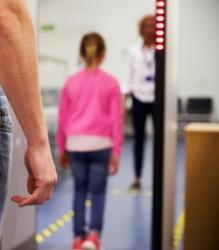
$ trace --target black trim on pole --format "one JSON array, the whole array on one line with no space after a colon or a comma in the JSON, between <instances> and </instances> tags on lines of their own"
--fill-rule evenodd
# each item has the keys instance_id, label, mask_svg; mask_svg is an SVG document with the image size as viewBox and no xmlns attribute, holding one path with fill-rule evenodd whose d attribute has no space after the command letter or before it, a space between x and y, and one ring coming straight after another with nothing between
<instances>
[{"instance_id":1,"label":"black trim on pole","mask_svg":"<svg viewBox=\"0 0 219 250\"><path fill-rule=\"evenodd\" d=\"M164 167L164 124L165 100L164 96L165 90L164 77L165 79L165 54L162 52L157 52L156 55L157 68L156 69L156 91L155 114L155 127L154 150L154 158L153 181L153 195L152 230L152 250L162 250L162 236L163 220L162 216L163 200L163 189Z\"/></svg>"},{"instance_id":2,"label":"black trim on pole","mask_svg":"<svg viewBox=\"0 0 219 250\"><path fill-rule=\"evenodd\" d=\"M155 113L155 124L154 149L154 153L153 184L153 190L152 225L152 250L163 250L162 242L163 218L163 199L164 161L164 142L165 120L165 51L166 43L165 38L166 24L166 20L164 20L164 45L163 49L159 49L159 47L156 47L156 90ZM167 1L164 0L165 6L163 7L165 11L164 16L166 16L166 7ZM158 4L159 0L155 2ZM157 9L159 8L157 5Z\"/></svg>"}]
</instances>

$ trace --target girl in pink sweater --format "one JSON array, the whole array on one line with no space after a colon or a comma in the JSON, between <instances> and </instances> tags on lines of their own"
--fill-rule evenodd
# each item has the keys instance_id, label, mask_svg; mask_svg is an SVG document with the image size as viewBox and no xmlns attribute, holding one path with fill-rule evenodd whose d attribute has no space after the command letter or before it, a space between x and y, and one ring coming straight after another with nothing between
<instances>
[{"instance_id":1,"label":"girl in pink sweater","mask_svg":"<svg viewBox=\"0 0 219 250\"><path fill-rule=\"evenodd\" d=\"M123 122L122 99L119 86L115 78L111 76L99 68L105 56L105 42L99 34L91 33L84 36L81 43L80 52L81 57L86 65L84 69L67 79L61 95L58 124L57 138L57 142L60 153L60 161L63 168L69 162L74 180L74 191L75 191L73 208L75 213L74 222L74 235L73 250L80 250L85 249L100 250L100 237L103 226L103 220L107 181L108 173L113 174L117 173L119 166L119 162L123 140ZM88 232L85 231L86 227L85 215L86 211L85 202L88 197L91 197L92 205L90 223Z\"/></svg>"}]
</instances>

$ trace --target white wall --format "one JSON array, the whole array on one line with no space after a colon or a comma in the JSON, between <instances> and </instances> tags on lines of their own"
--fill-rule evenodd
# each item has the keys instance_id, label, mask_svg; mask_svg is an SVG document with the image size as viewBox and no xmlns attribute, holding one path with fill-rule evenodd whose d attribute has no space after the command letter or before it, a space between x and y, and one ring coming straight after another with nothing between
<instances>
[{"instance_id":1,"label":"white wall","mask_svg":"<svg viewBox=\"0 0 219 250\"><path fill-rule=\"evenodd\" d=\"M28 7L32 17L32 19L34 23L35 27L37 27L38 17L39 17L38 12L38 0L27 0Z\"/></svg>"},{"instance_id":2,"label":"white wall","mask_svg":"<svg viewBox=\"0 0 219 250\"><path fill-rule=\"evenodd\" d=\"M78 48L81 37L87 32L94 31L98 31L105 37L108 47L108 52L104 67L110 72L114 74L120 79L122 79L123 55L125 49L137 42L138 38L137 28L137 24L139 20L143 15L154 12L155 6L155 0L100 0L82 0L78 1L74 0L55 0L51 1L47 0L40 0L40 20L41 24L50 23L54 23L56 27L56 31L49 33L45 33L41 32L40 37L40 54L56 57L65 60L69 65L68 71L70 72L75 71L78 67ZM57 85L61 86L62 82L57 82L57 78L61 78L60 74L52 79L46 77L50 74L45 74L45 69L51 63L45 63L41 68L44 74L41 74L41 81L42 85L51 87Z\"/></svg>"},{"instance_id":3,"label":"white wall","mask_svg":"<svg viewBox=\"0 0 219 250\"><path fill-rule=\"evenodd\" d=\"M219 0L184 0L180 2L180 63L179 72L180 94L182 97L195 96L204 96L209 95L213 97L215 102L215 114L217 119L219 119L219 52L219 31L218 27L219 19Z\"/></svg>"},{"instance_id":4,"label":"white wall","mask_svg":"<svg viewBox=\"0 0 219 250\"><path fill-rule=\"evenodd\" d=\"M147 0L82 0L78 1L74 0L40 0L40 20L41 24L50 23L54 23L56 27L56 31L49 33L40 33L40 54L46 55L63 59L69 66L47 62L41 63L41 80L42 86L47 87L61 86L67 72L74 72L78 67L78 48L80 39L83 34L93 30L101 32L106 39L108 46L108 55L104 67L110 72L114 74L122 81L123 64L123 51L138 40L137 25L139 18L145 14L154 12L155 1ZM179 95L185 99L190 96L204 96L209 95L213 97L215 102L215 117L219 120L219 98L217 98L219 91L218 68L219 68L218 55L219 33L218 24L219 4L219 0L180 0L179 17L180 26L179 37L180 44L179 49Z\"/></svg>"}]
</instances>

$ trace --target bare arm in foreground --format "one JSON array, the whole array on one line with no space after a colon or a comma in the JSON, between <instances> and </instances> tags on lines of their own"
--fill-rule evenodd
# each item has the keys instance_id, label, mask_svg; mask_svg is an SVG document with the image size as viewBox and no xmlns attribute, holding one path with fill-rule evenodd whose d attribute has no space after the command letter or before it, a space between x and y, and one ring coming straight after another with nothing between
<instances>
[{"instance_id":1,"label":"bare arm in foreground","mask_svg":"<svg viewBox=\"0 0 219 250\"><path fill-rule=\"evenodd\" d=\"M41 204L50 198L52 194L54 186L57 180L57 177L49 146L47 132L44 119L38 78L37 57L34 32L32 23L27 9L25 0L0 0L0 79L3 88L13 108L27 138L28 147L25 156L25 161L29 175L28 180L28 190L30 194L29 197L13 196L12 200L22 206Z\"/></svg>"}]
</instances>

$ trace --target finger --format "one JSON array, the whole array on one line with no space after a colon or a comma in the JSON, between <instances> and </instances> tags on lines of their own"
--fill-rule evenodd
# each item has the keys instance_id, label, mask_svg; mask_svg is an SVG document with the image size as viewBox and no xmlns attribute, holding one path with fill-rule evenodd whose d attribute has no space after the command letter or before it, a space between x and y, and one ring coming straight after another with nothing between
<instances>
[{"instance_id":1,"label":"finger","mask_svg":"<svg viewBox=\"0 0 219 250\"><path fill-rule=\"evenodd\" d=\"M48 201L52 198L54 191L53 189L50 193L50 194L47 200Z\"/></svg>"},{"instance_id":2,"label":"finger","mask_svg":"<svg viewBox=\"0 0 219 250\"><path fill-rule=\"evenodd\" d=\"M29 195L30 193L31 195L34 191L35 187L32 183L33 182L28 181L27 187Z\"/></svg>"},{"instance_id":3,"label":"finger","mask_svg":"<svg viewBox=\"0 0 219 250\"><path fill-rule=\"evenodd\" d=\"M26 197L23 198L25 199L20 200L20 203L18 199L18 202L20 207L23 207L31 205L40 205L42 204L49 199L50 199L51 196L53 191L54 185L53 183L41 186L34 189L33 190L34 183L29 183L32 194L30 196Z\"/></svg>"},{"instance_id":4,"label":"finger","mask_svg":"<svg viewBox=\"0 0 219 250\"><path fill-rule=\"evenodd\" d=\"M24 200L20 202L19 206L22 207L33 205L41 205L46 199L47 201L48 195L46 198L45 192L40 188L36 188L38 189L35 189L33 193L25 199Z\"/></svg>"},{"instance_id":5,"label":"finger","mask_svg":"<svg viewBox=\"0 0 219 250\"><path fill-rule=\"evenodd\" d=\"M35 188L34 181L34 177L32 173L31 169L27 155L27 152L25 155L25 164L28 172L28 176L27 187L29 193L32 194Z\"/></svg>"},{"instance_id":6,"label":"finger","mask_svg":"<svg viewBox=\"0 0 219 250\"><path fill-rule=\"evenodd\" d=\"M40 200L36 198L32 195L31 195L27 197L19 203L19 206L22 207L30 206L35 205L39 205L43 204L44 200Z\"/></svg>"},{"instance_id":7,"label":"finger","mask_svg":"<svg viewBox=\"0 0 219 250\"><path fill-rule=\"evenodd\" d=\"M12 201L19 204L20 203L26 199L26 197L16 196L12 196L11 198L11 202Z\"/></svg>"},{"instance_id":8,"label":"finger","mask_svg":"<svg viewBox=\"0 0 219 250\"><path fill-rule=\"evenodd\" d=\"M33 193L19 204L20 207L23 207L31 205L40 205L42 204L49 199L50 199L53 189L53 185L50 185L46 187L36 188Z\"/></svg>"},{"instance_id":9,"label":"finger","mask_svg":"<svg viewBox=\"0 0 219 250\"><path fill-rule=\"evenodd\" d=\"M30 176L28 177L27 186L29 194L32 194L34 192L35 188L35 184L34 179Z\"/></svg>"},{"instance_id":10,"label":"finger","mask_svg":"<svg viewBox=\"0 0 219 250\"><path fill-rule=\"evenodd\" d=\"M27 197L18 204L20 206L18 207L23 207L36 205L40 205L44 202L42 201L40 202L37 200L31 195Z\"/></svg>"}]
</instances>

